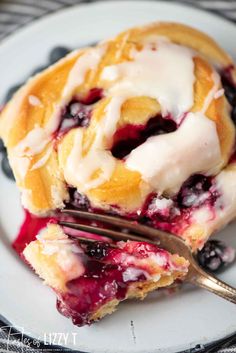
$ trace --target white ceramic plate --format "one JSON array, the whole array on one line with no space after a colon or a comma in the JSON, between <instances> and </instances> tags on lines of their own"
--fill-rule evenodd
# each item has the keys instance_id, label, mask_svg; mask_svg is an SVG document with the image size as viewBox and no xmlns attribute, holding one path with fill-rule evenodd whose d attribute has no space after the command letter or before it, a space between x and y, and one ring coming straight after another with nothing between
<instances>
[{"instance_id":1,"label":"white ceramic plate","mask_svg":"<svg viewBox=\"0 0 236 353\"><path fill-rule=\"evenodd\" d=\"M121 304L117 312L91 327L78 328L73 326L70 321L58 314L55 308L55 297L51 290L42 285L41 281L28 270L11 249L11 243L22 220L22 213L19 200L19 195L14 184L0 174L0 221L1 227L0 258L0 313L14 325L34 338L49 339L49 333L53 334L63 332L69 334L66 342L57 336L54 343L63 344L70 348L92 353L134 353L175 352L191 348L198 344L207 344L236 332L236 306L202 290L188 287L171 297L153 293L143 302L131 302ZM42 19L15 34L0 45L0 99L9 87L24 80L34 68L46 62L49 50L59 44L74 47L109 37L126 28L156 20L173 20L189 24L210 34L228 51L236 58L236 27L231 23L207 13L181 5L161 2L137 1L128 1L124 2L105 2L79 6L65 10ZM231 224L220 236L236 247L235 225ZM221 278L236 286L235 265L224 272Z\"/></svg>"}]
</instances>

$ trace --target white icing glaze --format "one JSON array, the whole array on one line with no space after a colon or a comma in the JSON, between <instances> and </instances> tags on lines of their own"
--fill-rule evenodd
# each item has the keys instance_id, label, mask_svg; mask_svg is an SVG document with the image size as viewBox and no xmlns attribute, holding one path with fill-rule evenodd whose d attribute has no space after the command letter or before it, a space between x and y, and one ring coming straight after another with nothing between
<instances>
[{"instance_id":1,"label":"white icing glaze","mask_svg":"<svg viewBox=\"0 0 236 353\"><path fill-rule=\"evenodd\" d=\"M161 199L155 198L154 202L151 202L153 203L149 206L151 206L156 210L163 210L167 208L170 208L173 204L173 200L164 198Z\"/></svg>"},{"instance_id":2,"label":"white icing glaze","mask_svg":"<svg viewBox=\"0 0 236 353\"><path fill-rule=\"evenodd\" d=\"M159 274L153 274L152 277L152 281L157 282L161 279L161 275ZM165 273L165 275L169 275L169 273Z\"/></svg>"},{"instance_id":3,"label":"white icing glaze","mask_svg":"<svg viewBox=\"0 0 236 353\"><path fill-rule=\"evenodd\" d=\"M36 238L41 244L42 248L41 253L49 257L52 256L56 256L57 263L65 274L67 278L67 280L79 277L84 273L85 269L79 256L79 254L83 254L82 250L77 243L77 246L74 241L70 240L63 232L60 228L56 228L56 232L49 233L51 228L56 226L50 226L44 229L38 234Z\"/></svg>"},{"instance_id":4,"label":"white icing glaze","mask_svg":"<svg viewBox=\"0 0 236 353\"><path fill-rule=\"evenodd\" d=\"M141 51L133 50L130 55L132 60L105 67L100 75L102 79L108 81L110 85L106 93L110 99L101 122L97 124L96 135L88 153L83 154L83 129L77 129L72 150L67 160L64 172L67 183L78 187L81 192L96 187L110 179L115 167L116 160L107 149L106 142L110 140L116 129L117 123L120 117L120 109L125 100L134 96L147 96L157 99L160 104L163 117L169 114L179 123L182 122L177 132L149 138L146 142L132 151L125 161L126 166L131 170L139 171L143 179L149 183L153 189L161 193L166 190L176 192L187 178L192 174L199 172L211 174L215 172L221 161L221 156L219 142L214 122L207 119L204 115L212 100L223 94L222 90L219 90L220 79L218 74L214 71L212 75L214 84L206 98L201 112L187 114L183 122L182 119L191 108L193 104L194 72L193 51L185 47L170 42L164 38L157 38L145 43ZM58 120L61 109L72 97L75 89L82 84L88 72L93 75L105 52L107 45L103 44L84 53L78 58L68 77L59 106L55 106L55 110L44 129L36 126L15 148L15 160L23 177L27 172L31 157L44 149L58 125ZM50 154L47 149L46 155L31 168L33 169L40 168L48 159ZM35 105L40 104L35 96L29 96L29 103ZM123 46L128 39L124 38Z\"/></svg>"},{"instance_id":5,"label":"white icing glaze","mask_svg":"<svg viewBox=\"0 0 236 353\"><path fill-rule=\"evenodd\" d=\"M44 127L40 127L36 126L33 130L29 131L22 141L14 148L16 162L16 167L20 175L24 178L28 170L30 163L27 159L41 152L50 141L54 132L55 132L58 127L59 120L62 107L66 105L73 95L74 91L83 81L88 70L94 70L99 63L106 49L105 43L103 46L96 47L81 55L70 72L67 83L65 85L60 104L56 104L52 115ZM29 94L28 100L30 105L39 106L43 103L35 96ZM33 166L34 169L41 167L45 164L49 156L48 149L45 156L40 160L39 165ZM19 165L24 164L24 168Z\"/></svg>"},{"instance_id":6,"label":"white icing glaze","mask_svg":"<svg viewBox=\"0 0 236 353\"><path fill-rule=\"evenodd\" d=\"M171 209L173 213L174 208L173 205L174 204L173 200L164 198L160 199L157 196L151 203L148 207L148 213L149 215L156 214L156 212L164 216L169 216Z\"/></svg>"},{"instance_id":7,"label":"white icing glaze","mask_svg":"<svg viewBox=\"0 0 236 353\"><path fill-rule=\"evenodd\" d=\"M23 140L22 140L14 147L11 159L15 169L20 177L23 179L28 171L31 162L32 156L36 155L42 152L43 150L49 142L50 138L47 133L47 132L44 128L36 126L33 130L29 131ZM32 168L32 170L39 168L47 161L50 155L49 148L46 153Z\"/></svg>"},{"instance_id":8,"label":"white icing glaze","mask_svg":"<svg viewBox=\"0 0 236 353\"><path fill-rule=\"evenodd\" d=\"M142 51L132 51L132 57L133 61L123 63L105 68L102 73L102 78L111 81L118 79L106 93L112 96L106 109L105 114L101 122L97 127L96 136L89 152L84 156L82 156L82 147L83 131L77 131L73 148L67 161L64 173L66 181L70 184L79 186L80 191L84 191L97 186L110 179L115 167L115 161L110 152L106 150L103 141L105 136L109 141L115 131L116 125L120 115L120 108L122 103L128 98L132 96L149 96L158 99L161 105L162 109L164 115L170 113L178 119L192 106L193 100L194 66L192 58L193 54L191 50L171 43L160 38L156 50L153 50L153 44L147 43ZM95 55L91 51L87 60L78 59L78 63L75 66L70 75L75 81L75 72L81 70L76 84L82 80L80 77L90 67L97 64L101 58L102 52ZM66 90L70 91L73 87L73 83L68 83ZM90 180L95 172L100 170L96 179Z\"/></svg>"},{"instance_id":9,"label":"white icing glaze","mask_svg":"<svg viewBox=\"0 0 236 353\"><path fill-rule=\"evenodd\" d=\"M103 70L101 76L102 79L108 81L114 81L118 79L119 77L119 67L118 69L117 65L112 65L110 66L106 66Z\"/></svg>"},{"instance_id":10,"label":"white icing glaze","mask_svg":"<svg viewBox=\"0 0 236 353\"><path fill-rule=\"evenodd\" d=\"M221 160L221 153L215 123L208 119L200 113L189 113L177 131L168 134L156 136L148 138L147 141L132 151L126 159L125 163L128 168L132 170L139 171L142 175L144 180L151 184L153 188L157 190L161 193L166 190L176 192L187 178L194 173L202 173L211 174L218 166Z\"/></svg>"},{"instance_id":11,"label":"white icing glaze","mask_svg":"<svg viewBox=\"0 0 236 353\"><path fill-rule=\"evenodd\" d=\"M139 280L138 279L139 277L143 275L146 279L151 279L151 278L150 274L142 269L137 268L133 267L128 267L122 274L124 282L133 281ZM160 277L159 278L160 280Z\"/></svg>"},{"instance_id":12,"label":"white icing glaze","mask_svg":"<svg viewBox=\"0 0 236 353\"><path fill-rule=\"evenodd\" d=\"M211 209L207 206L204 206L198 209L194 212L192 217L191 218L194 222L195 223L203 224L213 219L214 218L214 214Z\"/></svg>"},{"instance_id":13,"label":"white icing glaze","mask_svg":"<svg viewBox=\"0 0 236 353\"><path fill-rule=\"evenodd\" d=\"M39 153L43 150L50 140L49 136L47 136L47 133L44 128L40 127L35 127L34 129L28 132L28 133L22 141L14 148L16 153L17 154L25 156L29 156L29 157Z\"/></svg>"},{"instance_id":14,"label":"white icing glaze","mask_svg":"<svg viewBox=\"0 0 236 353\"><path fill-rule=\"evenodd\" d=\"M71 97L75 89L81 85L84 81L86 75L89 70L91 70L91 71L96 69L100 61L106 50L107 45L105 43L102 45L97 46L99 47L92 48L90 49L80 56L70 72L67 82L64 88L63 94L63 98L69 96Z\"/></svg>"},{"instance_id":15,"label":"white icing glaze","mask_svg":"<svg viewBox=\"0 0 236 353\"><path fill-rule=\"evenodd\" d=\"M219 74L215 71L214 70L212 74L213 86L209 92L205 99L204 104L201 111L204 115L205 114L209 106L213 99L218 99L214 96L218 93L216 92L221 92L219 91L220 81L221 83Z\"/></svg>"},{"instance_id":16,"label":"white icing glaze","mask_svg":"<svg viewBox=\"0 0 236 353\"><path fill-rule=\"evenodd\" d=\"M129 169L139 171L144 179L156 190L160 192L167 190L177 191L183 182L192 174L198 172L206 172L213 173L220 164L221 158L219 142L214 123L209 121L204 115L219 88L220 76L214 71L212 75L214 84L206 98L201 112L195 113L196 120L193 113L186 115L184 124L174 133L150 138L143 144L131 152L126 161L126 165ZM115 65L105 67L101 75L102 79L113 83L108 90L107 94L117 97L148 96L157 99L161 105L162 115L171 114L179 123L184 115L193 105L193 95L194 73L193 52L189 49L169 42L160 37L157 43L146 43L141 51L133 51L131 55L132 61L125 62ZM91 175L91 166L83 164L83 168L90 172L86 175ZM108 108L116 115L114 105L110 104ZM110 159L110 170L115 167L112 159ZM188 159L183 158L188 150ZM105 180L100 178L96 185ZM196 164L191 162L196 159Z\"/></svg>"},{"instance_id":17,"label":"white icing glaze","mask_svg":"<svg viewBox=\"0 0 236 353\"><path fill-rule=\"evenodd\" d=\"M49 159L52 152L52 147L50 146L42 157L43 158L41 158L34 164L33 165L30 170L35 170L41 168L48 160Z\"/></svg>"},{"instance_id":18,"label":"white icing glaze","mask_svg":"<svg viewBox=\"0 0 236 353\"><path fill-rule=\"evenodd\" d=\"M96 135L88 153L84 157L83 154L82 142L83 136L83 129L77 129L73 148L67 160L64 172L66 182L72 185L80 185L80 190L84 191L97 186L110 179L115 167L115 161L110 151L106 150L106 146L104 144L104 139L108 140L114 133L116 129L116 126L120 116L120 110L125 98L120 96L111 98L105 110L105 114L100 124L97 126ZM92 175L97 171L100 171L98 176L91 180Z\"/></svg>"},{"instance_id":19,"label":"white icing glaze","mask_svg":"<svg viewBox=\"0 0 236 353\"><path fill-rule=\"evenodd\" d=\"M135 96L148 96L157 99L161 106L163 117L169 113L178 120L183 114L190 109L193 104L193 86L195 78L194 73L193 52L189 49L159 38L155 50L153 50L154 43L148 44L140 51L134 50L131 54L132 61L122 62L122 63L104 68L103 72L101 77L109 81L119 78L109 89L109 93L113 95L126 95L130 97Z\"/></svg>"},{"instance_id":20,"label":"white icing glaze","mask_svg":"<svg viewBox=\"0 0 236 353\"><path fill-rule=\"evenodd\" d=\"M31 158L36 155L42 152L48 143L51 141L53 132L55 131L58 126L58 118L52 117L48 122L45 127L40 127L37 125L30 131L28 133L14 148L14 164L16 169L23 179L26 174L28 170L30 163ZM47 161L50 156L52 149L48 148L46 151L44 156L33 166L31 170L37 169L43 166Z\"/></svg>"},{"instance_id":21,"label":"white icing glaze","mask_svg":"<svg viewBox=\"0 0 236 353\"><path fill-rule=\"evenodd\" d=\"M235 166L231 169L230 167L224 170L217 175L215 179L216 183L216 187L220 194L221 195L216 206L218 219L219 227L222 220L226 224L236 216L236 170Z\"/></svg>"},{"instance_id":22,"label":"white icing glaze","mask_svg":"<svg viewBox=\"0 0 236 353\"><path fill-rule=\"evenodd\" d=\"M73 148L67 160L66 166L64 171L65 179L69 184L74 185L80 185L81 191L86 190L90 188L98 185L109 178L113 170L113 161L111 156L107 152L103 151L96 151L90 150L84 157L82 154L83 151L82 146L83 133L79 128L76 132ZM94 180L90 180L92 175L95 170L99 170L102 169L103 171L102 176L101 174Z\"/></svg>"},{"instance_id":23,"label":"white icing glaze","mask_svg":"<svg viewBox=\"0 0 236 353\"><path fill-rule=\"evenodd\" d=\"M151 255L150 258L155 264L161 267L165 267L166 266L168 261L167 256L160 253L155 253Z\"/></svg>"},{"instance_id":24,"label":"white icing glaze","mask_svg":"<svg viewBox=\"0 0 236 353\"><path fill-rule=\"evenodd\" d=\"M120 117L120 113L122 105L126 99L126 97L124 96L116 96L111 98L105 110L105 116L102 122L100 131L98 132L104 133L107 138L111 137L115 132L117 123Z\"/></svg>"},{"instance_id":25,"label":"white icing glaze","mask_svg":"<svg viewBox=\"0 0 236 353\"><path fill-rule=\"evenodd\" d=\"M217 99L224 95L224 89L223 88L219 90L214 94L214 99Z\"/></svg>"},{"instance_id":26,"label":"white icing glaze","mask_svg":"<svg viewBox=\"0 0 236 353\"><path fill-rule=\"evenodd\" d=\"M28 99L30 104L33 106L42 106L42 103L39 98L33 95L29 95Z\"/></svg>"}]
</instances>

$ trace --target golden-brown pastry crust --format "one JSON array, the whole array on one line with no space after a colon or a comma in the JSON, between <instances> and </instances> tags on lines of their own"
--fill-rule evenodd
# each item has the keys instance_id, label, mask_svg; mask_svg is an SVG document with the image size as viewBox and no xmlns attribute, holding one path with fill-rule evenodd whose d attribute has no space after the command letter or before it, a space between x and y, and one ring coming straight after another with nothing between
<instances>
[{"instance_id":1,"label":"golden-brown pastry crust","mask_svg":"<svg viewBox=\"0 0 236 353\"><path fill-rule=\"evenodd\" d=\"M53 143L49 142L42 151L38 154L30 156L30 164L28 169L23 178L19 173L19 168L14 162L15 152L14 148L20 143L35 126L45 127L52 117L56 105L60 102L62 90L68 77L70 71L81 52L78 52L68 56L64 59L43 72L30 79L16 94L3 110L1 114L0 125L0 134L8 150L9 159L13 169L18 187L22 190L24 206L29 209L32 213L41 214L62 206L62 200L67 200L68 196L63 176L59 168L56 150L52 150L50 157L41 168L35 169L30 168L42 158L49 147ZM31 105L29 98L30 96L35 97L40 101L39 105ZM57 194L58 202L54 194Z\"/></svg>"}]
</instances>

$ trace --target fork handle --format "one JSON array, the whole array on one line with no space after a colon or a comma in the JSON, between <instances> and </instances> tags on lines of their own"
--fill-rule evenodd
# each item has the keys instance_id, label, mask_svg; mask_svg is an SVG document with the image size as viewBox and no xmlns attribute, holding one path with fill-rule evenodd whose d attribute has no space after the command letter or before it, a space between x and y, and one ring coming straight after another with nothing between
<instances>
[{"instance_id":1,"label":"fork handle","mask_svg":"<svg viewBox=\"0 0 236 353\"><path fill-rule=\"evenodd\" d=\"M193 270L194 272L188 280L189 282L207 290L235 304L236 304L236 289L234 288L222 281L210 274L204 271L199 267L200 268L194 268Z\"/></svg>"}]
</instances>

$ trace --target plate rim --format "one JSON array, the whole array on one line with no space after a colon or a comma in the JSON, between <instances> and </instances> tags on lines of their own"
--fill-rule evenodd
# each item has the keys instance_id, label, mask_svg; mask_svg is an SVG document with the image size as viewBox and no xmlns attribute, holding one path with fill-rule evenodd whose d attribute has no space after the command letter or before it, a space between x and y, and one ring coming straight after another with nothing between
<instances>
[{"instance_id":1,"label":"plate rim","mask_svg":"<svg viewBox=\"0 0 236 353\"><path fill-rule=\"evenodd\" d=\"M198 344L194 347L186 350L174 352L177 353L208 353L212 352L212 349L220 349L224 344L224 348L228 347L236 342L236 330L235 333L226 336L218 340L215 340L206 344ZM23 339L26 338L28 342L34 342L34 337L29 336L18 330L5 318L0 314L0 329L6 328L4 332L7 331L7 333L20 334ZM37 350L38 349L42 350L47 349L48 352L49 348L53 353L53 350L63 349L63 352L76 353L91 353L86 351L75 350L64 346L56 345L47 345L41 340L37 339L37 343L40 343L40 348L30 347ZM7 324L10 327L6 327Z\"/></svg>"},{"instance_id":2,"label":"plate rim","mask_svg":"<svg viewBox=\"0 0 236 353\"><path fill-rule=\"evenodd\" d=\"M83 0L79 3L63 7L56 11L52 11L41 17L34 19L28 23L17 28L17 30L9 33L0 41L0 48L6 44L6 45L20 35L22 35L33 27L36 27L40 24L65 12L69 12L75 8L84 8L92 6L98 2L104 5L118 5L124 3L128 3L133 5L136 3L140 3L147 4L147 2L164 4L166 6L173 7L178 6L184 8L191 9L197 13L206 13L214 19L217 19L232 25L236 28L236 24L234 20L225 16L225 15L211 9L201 8L198 4L188 3L182 0L169 1L161 0L115 0L111 1L101 0ZM175 353L194 353L209 352L213 349L220 348L224 345L224 347L228 347L227 343L232 344L236 342L236 330L235 332L225 336L218 340L211 341L206 344L197 344L194 348L178 351ZM84 353L91 353L89 352L81 351L57 345L45 345L43 341L38 340L44 349L56 349L61 348L67 352ZM31 340L35 338L18 331L0 312L0 328L8 325L17 333L21 333L25 337Z\"/></svg>"}]
</instances>

